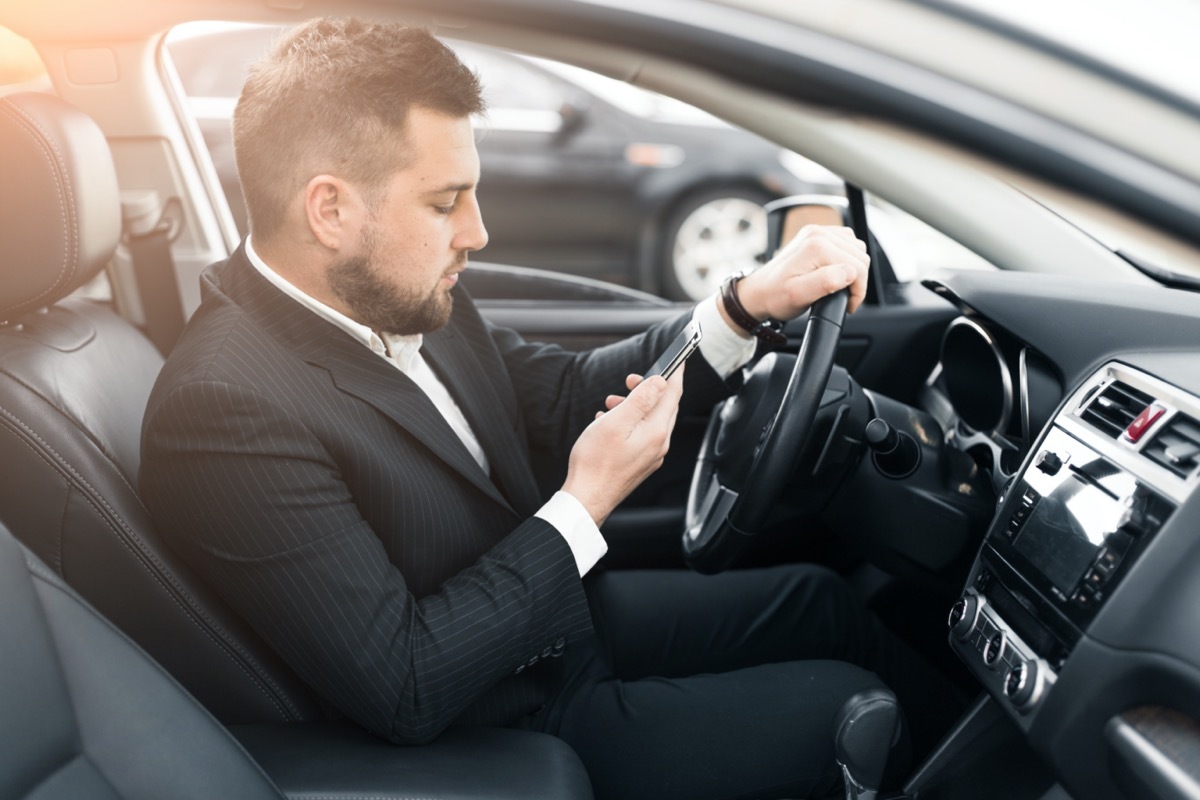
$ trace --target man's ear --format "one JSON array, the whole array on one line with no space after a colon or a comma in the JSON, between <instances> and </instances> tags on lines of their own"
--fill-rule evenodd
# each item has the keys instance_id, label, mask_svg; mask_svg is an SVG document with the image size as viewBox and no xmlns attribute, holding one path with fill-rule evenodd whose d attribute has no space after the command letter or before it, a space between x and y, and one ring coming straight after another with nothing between
<instances>
[{"instance_id":1,"label":"man's ear","mask_svg":"<svg viewBox=\"0 0 1200 800\"><path fill-rule=\"evenodd\" d=\"M306 222L312 234L323 246L337 251L356 239L358 205L356 196L344 180L328 174L322 174L312 178L305 187L303 200Z\"/></svg>"}]
</instances>

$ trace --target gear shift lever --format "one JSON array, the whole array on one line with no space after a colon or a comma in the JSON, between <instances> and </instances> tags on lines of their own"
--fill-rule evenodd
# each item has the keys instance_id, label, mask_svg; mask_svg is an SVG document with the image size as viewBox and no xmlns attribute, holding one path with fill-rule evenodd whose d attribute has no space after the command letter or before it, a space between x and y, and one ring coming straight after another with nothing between
<instances>
[{"instance_id":1,"label":"gear shift lever","mask_svg":"<svg viewBox=\"0 0 1200 800\"><path fill-rule=\"evenodd\" d=\"M875 800L882 781L889 754L898 733L899 709L894 693L886 689L875 689L861 692L848 699L836 716L834 722L834 739L836 758L842 769L847 800Z\"/></svg>"}]
</instances>

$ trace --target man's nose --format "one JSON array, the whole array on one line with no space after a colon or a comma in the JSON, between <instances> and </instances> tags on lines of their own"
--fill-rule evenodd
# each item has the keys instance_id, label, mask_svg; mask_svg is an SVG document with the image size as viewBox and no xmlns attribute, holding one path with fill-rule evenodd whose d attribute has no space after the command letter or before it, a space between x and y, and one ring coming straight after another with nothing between
<instances>
[{"instance_id":1,"label":"man's nose","mask_svg":"<svg viewBox=\"0 0 1200 800\"><path fill-rule=\"evenodd\" d=\"M483 222L481 212L477 200L472 198L470 207L463 216L463 227L459 230L455 243L455 249L471 251L480 250L486 246L489 240L488 234Z\"/></svg>"}]
</instances>

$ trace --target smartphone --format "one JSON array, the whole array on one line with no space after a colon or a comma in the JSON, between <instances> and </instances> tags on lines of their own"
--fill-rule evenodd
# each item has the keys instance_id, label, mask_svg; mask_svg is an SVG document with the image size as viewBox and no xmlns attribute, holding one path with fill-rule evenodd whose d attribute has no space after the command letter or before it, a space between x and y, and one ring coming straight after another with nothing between
<instances>
[{"instance_id":1,"label":"smartphone","mask_svg":"<svg viewBox=\"0 0 1200 800\"><path fill-rule=\"evenodd\" d=\"M697 349L702 337L702 331L699 324L696 320L692 320L677 336L663 354L659 357L645 374L647 378L654 375L661 375L668 380L679 367Z\"/></svg>"}]
</instances>

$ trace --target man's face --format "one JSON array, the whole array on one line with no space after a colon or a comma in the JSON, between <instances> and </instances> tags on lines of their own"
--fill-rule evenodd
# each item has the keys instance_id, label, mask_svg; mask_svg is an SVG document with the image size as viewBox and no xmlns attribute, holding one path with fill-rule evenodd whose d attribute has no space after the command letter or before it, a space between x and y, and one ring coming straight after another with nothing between
<instances>
[{"instance_id":1,"label":"man's face","mask_svg":"<svg viewBox=\"0 0 1200 800\"><path fill-rule=\"evenodd\" d=\"M455 118L422 108L412 108L408 118L407 148L413 157L409 166L395 174L385 186L383 198L362 231L356 252L333 264L328 273L329 286L357 321L379 332L405 335L433 331L447 323L452 307L451 291L467 263L468 252L483 248L488 240L474 192L479 179L479 161L469 118Z\"/></svg>"}]
</instances>

